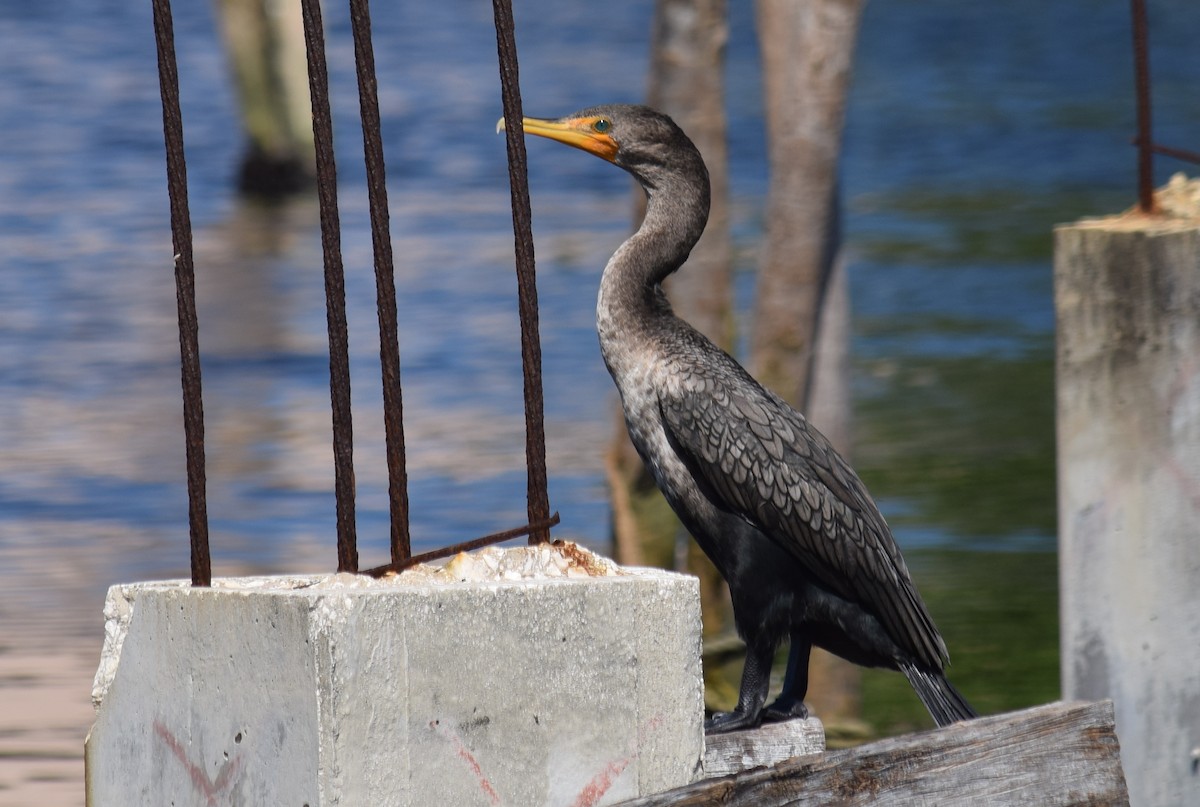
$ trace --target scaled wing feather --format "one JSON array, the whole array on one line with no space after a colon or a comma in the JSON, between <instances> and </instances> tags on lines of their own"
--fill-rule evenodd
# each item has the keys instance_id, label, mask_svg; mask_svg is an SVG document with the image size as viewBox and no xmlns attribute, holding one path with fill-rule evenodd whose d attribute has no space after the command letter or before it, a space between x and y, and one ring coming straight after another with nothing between
<instances>
[{"instance_id":1,"label":"scaled wing feather","mask_svg":"<svg viewBox=\"0 0 1200 807\"><path fill-rule=\"evenodd\" d=\"M679 376L683 381L659 393L659 404L669 439L716 506L741 516L792 553L819 583L840 597L863 604L881 621L895 641L932 669L941 669L947 652L914 586L889 529L857 475L827 441L804 417L759 385L731 359L722 366L692 364Z\"/></svg>"}]
</instances>

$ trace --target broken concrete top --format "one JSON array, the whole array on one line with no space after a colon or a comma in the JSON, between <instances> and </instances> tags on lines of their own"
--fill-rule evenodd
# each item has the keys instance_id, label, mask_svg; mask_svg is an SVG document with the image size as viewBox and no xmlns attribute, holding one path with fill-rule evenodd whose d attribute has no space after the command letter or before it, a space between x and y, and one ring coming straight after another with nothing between
<instances>
[{"instance_id":1,"label":"broken concrete top","mask_svg":"<svg viewBox=\"0 0 1200 807\"><path fill-rule=\"evenodd\" d=\"M1190 179L1182 173L1177 173L1162 187L1156 190L1154 196L1156 211L1151 214L1144 213L1135 207L1117 215L1084 219L1073 223L1060 226L1120 231L1173 232L1200 228L1200 179Z\"/></svg>"},{"instance_id":2,"label":"broken concrete top","mask_svg":"<svg viewBox=\"0 0 1200 807\"><path fill-rule=\"evenodd\" d=\"M562 578L603 577L634 574L633 570L623 569L610 559L596 554L572 542L557 541L551 544L511 547L491 547L470 553L459 553L442 567L420 565L388 578L400 583L444 583L539 580Z\"/></svg>"},{"instance_id":3,"label":"broken concrete top","mask_svg":"<svg viewBox=\"0 0 1200 807\"><path fill-rule=\"evenodd\" d=\"M584 579L614 577L640 577L673 574L659 569L623 567L610 560L570 541L557 541L549 544L509 547L490 547L468 553L459 553L443 565L420 564L398 574L390 573L381 578L349 573L280 575L222 578L213 578L211 588L215 590L285 592L306 590L321 591L336 589L386 589L401 586L450 585L469 583L512 583L572 579ZM140 587L191 587L187 580L167 580L128 584Z\"/></svg>"}]
</instances>

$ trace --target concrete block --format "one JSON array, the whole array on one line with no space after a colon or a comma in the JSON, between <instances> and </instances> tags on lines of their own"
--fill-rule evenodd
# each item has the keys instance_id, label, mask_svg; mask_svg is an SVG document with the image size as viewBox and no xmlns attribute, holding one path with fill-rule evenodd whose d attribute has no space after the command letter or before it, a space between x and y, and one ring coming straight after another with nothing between
<instances>
[{"instance_id":1,"label":"concrete block","mask_svg":"<svg viewBox=\"0 0 1200 807\"><path fill-rule=\"evenodd\" d=\"M1200 450L1200 181L1178 176L1156 194L1158 216L1131 214L1077 222L1056 228L1057 408L1062 694L1066 699L1114 701L1117 731L1131 802L1146 807L1200 807Z\"/></svg>"},{"instance_id":2,"label":"concrete block","mask_svg":"<svg viewBox=\"0 0 1200 807\"><path fill-rule=\"evenodd\" d=\"M217 579L211 589L192 588L184 580L113 586L106 602L106 640L93 695L98 715L86 744L88 804L265 805L603 805L685 784L698 776L703 751L699 597L696 579L656 570L624 569L570 545L487 550L457 559L440 571L424 568L379 581L350 575Z\"/></svg>"}]
</instances>

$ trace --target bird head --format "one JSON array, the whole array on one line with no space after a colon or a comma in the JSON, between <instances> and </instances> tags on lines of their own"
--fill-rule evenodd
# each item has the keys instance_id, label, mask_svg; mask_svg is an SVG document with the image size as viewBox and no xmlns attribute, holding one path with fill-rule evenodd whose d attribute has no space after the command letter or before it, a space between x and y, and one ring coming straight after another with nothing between
<instances>
[{"instance_id":1,"label":"bird head","mask_svg":"<svg viewBox=\"0 0 1200 807\"><path fill-rule=\"evenodd\" d=\"M630 172L649 189L657 185L665 173L691 175L699 171L707 181L707 174L698 151L683 131L667 116L648 107L636 105L606 105L588 108L558 119L522 118L525 132L561 142L596 155ZM497 130L503 130L505 121L501 119Z\"/></svg>"}]
</instances>

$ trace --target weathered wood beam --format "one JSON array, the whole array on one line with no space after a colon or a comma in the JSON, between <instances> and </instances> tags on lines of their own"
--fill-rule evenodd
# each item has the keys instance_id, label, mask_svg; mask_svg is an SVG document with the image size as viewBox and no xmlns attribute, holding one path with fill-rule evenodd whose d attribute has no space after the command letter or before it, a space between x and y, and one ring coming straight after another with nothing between
<instances>
[{"instance_id":1,"label":"weathered wood beam","mask_svg":"<svg viewBox=\"0 0 1200 807\"><path fill-rule=\"evenodd\" d=\"M1022 711L978 719L935 730L891 738L852 749L789 760L774 766L709 780L623 803L627 807L706 805L875 805L984 804L999 807L1035 804L1050 807L1076 805L1127 805L1129 801L1115 733L1112 701L1089 703L1054 703Z\"/></svg>"},{"instance_id":2,"label":"weathered wood beam","mask_svg":"<svg viewBox=\"0 0 1200 807\"><path fill-rule=\"evenodd\" d=\"M705 753L703 767L705 778L721 777L755 768L776 764L795 757L822 753L826 749L824 728L820 720L814 717L765 724L757 729L712 735L705 738Z\"/></svg>"}]
</instances>

